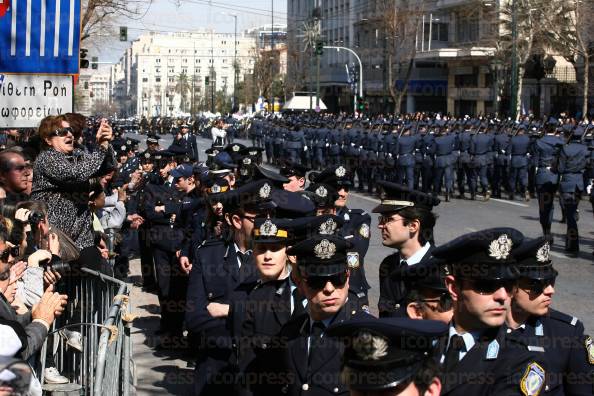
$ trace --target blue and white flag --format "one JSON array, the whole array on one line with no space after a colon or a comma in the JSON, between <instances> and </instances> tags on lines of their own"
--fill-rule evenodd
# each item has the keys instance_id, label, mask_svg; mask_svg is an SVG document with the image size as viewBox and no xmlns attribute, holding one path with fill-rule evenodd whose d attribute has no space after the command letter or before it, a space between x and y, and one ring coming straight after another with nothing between
<instances>
[{"instance_id":1,"label":"blue and white flag","mask_svg":"<svg viewBox=\"0 0 594 396\"><path fill-rule=\"evenodd\" d=\"M79 70L79 51L81 32L81 25L80 21L81 5L80 0L10 0L10 6L4 16L0 17L0 73L55 74L77 74ZM8 0L0 0L1 3Z\"/></svg>"}]
</instances>

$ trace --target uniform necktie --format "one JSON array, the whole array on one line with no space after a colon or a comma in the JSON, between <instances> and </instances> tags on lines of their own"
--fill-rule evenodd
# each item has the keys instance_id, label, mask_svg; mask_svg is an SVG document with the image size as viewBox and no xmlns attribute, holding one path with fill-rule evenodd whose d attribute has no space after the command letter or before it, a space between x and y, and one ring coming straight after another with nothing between
<instances>
[{"instance_id":1,"label":"uniform necktie","mask_svg":"<svg viewBox=\"0 0 594 396\"><path fill-rule=\"evenodd\" d=\"M310 334L309 355L309 364L310 368L315 362L316 356L320 357L320 351L323 349L320 346L322 342L322 336L325 329L324 322L317 321L313 323Z\"/></svg>"},{"instance_id":2,"label":"uniform necktie","mask_svg":"<svg viewBox=\"0 0 594 396\"><path fill-rule=\"evenodd\" d=\"M305 312L305 310L303 304L303 299L300 295L297 287L292 291L293 309L292 315L295 316L299 315Z\"/></svg>"},{"instance_id":3,"label":"uniform necktie","mask_svg":"<svg viewBox=\"0 0 594 396\"><path fill-rule=\"evenodd\" d=\"M250 274L249 269L249 263L251 255L251 251L247 251L244 253L238 251L237 254L241 264L239 271L240 276L240 280L242 280L246 279L249 275Z\"/></svg>"},{"instance_id":4,"label":"uniform necktie","mask_svg":"<svg viewBox=\"0 0 594 396\"><path fill-rule=\"evenodd\" d=\"M459 360L459 354L461 350L465 347L465 344L462 336L457 335L453 335L450 340L450 343L445 357L444 364L444 371L449 372L455 367Z\"/></svg>"}]
</instances>

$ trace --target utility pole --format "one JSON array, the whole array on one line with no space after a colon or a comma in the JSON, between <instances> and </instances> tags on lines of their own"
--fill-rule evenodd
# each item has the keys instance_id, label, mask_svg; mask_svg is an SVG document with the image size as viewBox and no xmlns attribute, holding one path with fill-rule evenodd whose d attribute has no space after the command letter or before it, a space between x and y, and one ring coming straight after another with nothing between
<instances>
[{"instance_id":1,"label":"utility pole","mask_svg":"<svg viewBox=\"0 0 594 396\"><path fill-rule=\"evenodd\" d=\"M211 66L209 71L210 75L211 95L211 113L215 114L214 92L215 79L213 78L214 76L214 29L212 29L211 32Z\"/></svg>"},{"instance_id":2,"label":"utility pole","mask_svg":"<svg viewBox=\"0 0 594 396\"><path fill-rule=\"evenodd\" d=\"M510 106L510 117L515 120L517 115L517 83L518 76L517 45L518 34L517 7L517 0L512 0L512 65L511 86L510 93L511 91Z\"/></svg>"},{"instance_id":3,"label":"utility pole","mask_svg":"<svg viewBox=\"0 0 594 396\"><path fill-rule=\"evenodd\" d=\"M271 0L271 49L272 61L270 65L271 69L271 89L270 87L271 95L271 107L273 115L275 111L274 107L275 105L274 90L273 92L274 82L274 63L275 59L274 48L275 45L274 40L274 0Z\"/></svg>"}]
</instances>

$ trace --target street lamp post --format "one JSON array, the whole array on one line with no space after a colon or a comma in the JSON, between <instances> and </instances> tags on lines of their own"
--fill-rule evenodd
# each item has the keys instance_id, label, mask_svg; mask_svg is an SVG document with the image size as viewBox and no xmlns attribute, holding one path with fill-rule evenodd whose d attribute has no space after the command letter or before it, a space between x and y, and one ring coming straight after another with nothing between
<instances>
[{"instance_id":1,"label":"street lamp post","mask_svg":"<svg viewBox=\"0 0 594 396\"><path fill-rule=\"evenodd\" d=\"M355 51L347 47L339 46L324 46L324 49L335 49L338 51L343 50L347 51L353 55L357 60L359 64L359 97L363 99L363 72L362 63L360 58ZM354 105L354 111L356 114L356 100L355 98Z\"/></svg>"},{"instance_id":2,"label":"street lamp post","mask_svg":"<svg viewBox=\"0 0 594 396\"><path fill-rule=\"evenodd\" d=\"M518 30L517 11L517 0L512 0L512 70L511 81L510 116L515 120L517 113L517 86L518 72L517 49Z\"/></svg>"}]
</instances>

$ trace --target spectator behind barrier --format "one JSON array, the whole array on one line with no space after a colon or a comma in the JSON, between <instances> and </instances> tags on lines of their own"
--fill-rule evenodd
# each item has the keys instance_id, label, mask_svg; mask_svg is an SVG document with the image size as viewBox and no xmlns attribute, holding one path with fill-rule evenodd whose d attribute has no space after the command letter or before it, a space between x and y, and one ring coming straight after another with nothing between
<instances>
[{"instance_id":1,"label":"spectator behind barrier","mask_svg":"<svg viewBox=\"0 0 594 396\"><path fill-rule=\"evenodd\" d=\"M100 176L105 173L105 169L114 162L115 155L110 143L113 137L112 129L106 120L102 121L96 134L97 150L88 154L76 148L72 129L64 116L45 117L41 123L38 133L42 143L42 150L35 162L32 195L32 199L44 202L48 205L48 219L50 224L62 231L74 240L75 244L80 250L80 257L76 265L86 266L92 269L98 269L100 262L100 256L93 243L93 233L91 212L88 206L90 185L89 179Z\"/></svg>"},{"instance_id":2,"label":"spectator behind barrier","mask_svg":"<svg viewBox=\"0 0 594 396\"><path fill-rule=\"evenodd\" d=\"M53 292L53 285L48 286L38 303L33 306L31 310L19 315L11 305L11 301L16 293L14 289L15 275L11 273L11 269L15 264L15 260L20 254L18 247L12 247L8 240L8 234L5 221L2 219L0 227L0 319L18 322L22 327L27 339L27 344L19 353L19 357L23 359L28 359L40 350L47 335L50 327L56 317L62 313L67 300L67 296Z\"/></svg>"}]
</instances>

